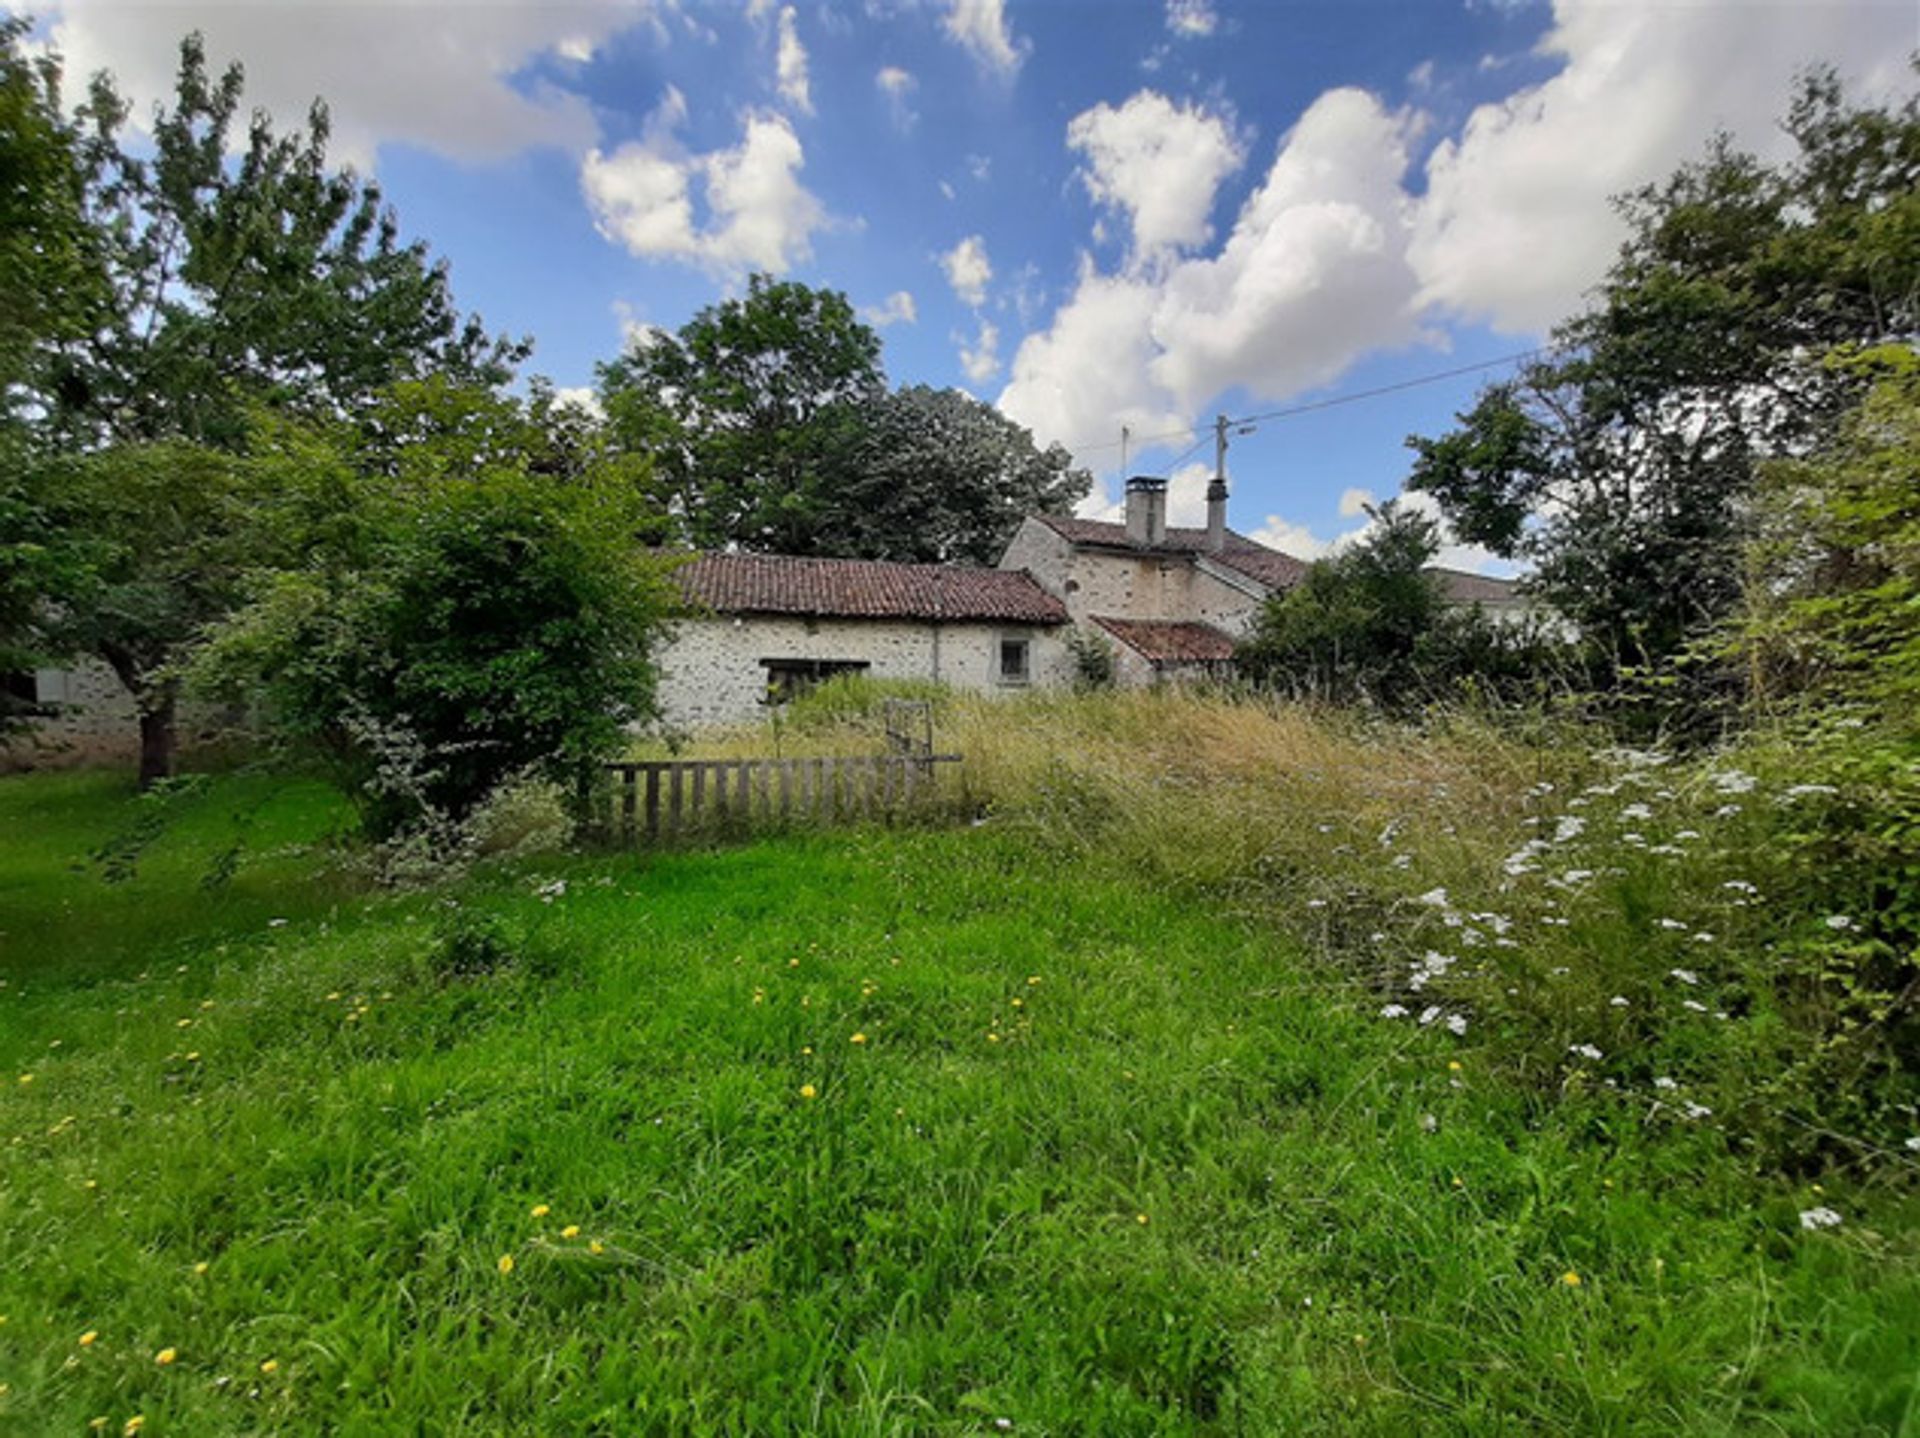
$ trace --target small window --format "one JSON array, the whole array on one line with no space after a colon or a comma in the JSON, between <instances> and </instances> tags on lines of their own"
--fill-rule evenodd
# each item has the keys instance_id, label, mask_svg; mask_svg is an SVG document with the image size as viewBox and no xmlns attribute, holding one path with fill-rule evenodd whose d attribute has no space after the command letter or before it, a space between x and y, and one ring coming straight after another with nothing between
<instances>
[{"instance_id":1,"label":"small window","mask_svg":"<svg viewBox=\"0 0 1920 1438\"><path fill-rule=\"evenodd\" d=\"M864 672L870 667L868 661L796 659L762 659L761 664L767 671L765 703L771 706L783 705L811 690L824 680L838 674Z\"/></svg>"},{"instance_id":2,"label":"small window","mask_svg":"<svg viewBox=\"0 0 1920 1438\"><path fill-rule=\"evenodd\" d=\"M1030 641L1025 638L1002 638L999 647L999 683L1011 685L1023 685L1030 682Z\"/></svg>"}]
</instances>

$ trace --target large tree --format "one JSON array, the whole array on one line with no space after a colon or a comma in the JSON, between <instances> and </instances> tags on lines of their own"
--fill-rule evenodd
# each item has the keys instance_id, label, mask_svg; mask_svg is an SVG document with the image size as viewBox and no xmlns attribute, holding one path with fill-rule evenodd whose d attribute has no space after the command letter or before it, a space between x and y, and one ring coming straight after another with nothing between
<instances>
[{"instance_id":1,"label":"large tree","mask_svg":"<svg viewBox=\"0 0 1920 1438\"><path fill-rule=\"evenodd\" d=\"M650 329L637 337L625 355L601 367L601 392L610 423L629 447L653 455L658 496L679 518L689 541L702 548L729 545L789 553L830 553L828 514L837 489L857 462L871 409L884 393L879 340L841 294L755 274L745 296L704 308L675 334Z\"/></svg>"},{"instance_id":2,"label":"large tree","mask_svg":"<svg viewBox=\"0 0 1920 1438\"><path fill-rule=\"evenodd\" d=\"M860 458L826 507L833 526L822 538L826 552L910 561L994 563L1026 513L1067 513L1091 488L1091 474L1073 466L1070 454L1058 443L1039 450L1029 432L990 406L956 389L909 386L895 391L874 407Z\"/></svg>"},{"instance_id":3,"label":"large tree","mask_svg":"<svg viewBox=\"0 0 1920 1438\"><path fill-rule=\"evenodd\" d=\"M1833 345L1911 337L1920 326L1920 99L1895 109L1853 105L1829 73L1805 77L1785 121L1796 153L1772 166L1717 140L1702 160L1620 201L1630 233L1590 309L1556 329L1552 353L1486 393L1446 436L1409 440L1417 455L1410 483L1437 496L1460 537L1534 563L1534 586L1619 664L1662 662L1732 613L1739 597L1741 542L1758 465L1766 456L1797 452L1829 430L1851 397L1845 375L1820 362Z\"/></svg>"},{"instance_id":4,"label":"large tree","mask_svg":"<svg viewBox=\"0 0 1920 1438\"><path fill-rule=\"evenodd\" d=\"M255 112L240 140L241 67L210 74L198 35L183 41L175 96L137 136L109 75L97 76L64 139L74 155L86 258L98 284L76 297L84 315L37 338L23 385L35 412L35 463L0 546L42 529L70 559L25 616L11 615L14 639L48 657L90 654L110 664L132 693L142 721L141 779L160 778L172 768L175 668L183 649L226 601L226 590L155 539L211 527L226 547L225 521L244 522L212 477L229 473L216 457L244 450L250 417L266 409L326 418L352 413L393 382L438 372L485 384L505 380L526 347L491 336L453 306L446 269L419 243L404 243L376 187L327 163L328 112L316 101L306 131L277 135L268 116Z\"/></svg>"},{"instance_id":5,"label":"large tree","mask_svg":"<svg viewBox=\"0 0 1920 1438\"><path fill-rule=\"evenodd\" d=\"M745 296L705 308L675 335L652 330L638 337L626 355L601 369L602 398L614 433L631 449L653 454L657 492L687 541L698 547L736 546L772 552L917 561L993 561L1025 512L1065 510L1086 493L1092 481L1059 445L1041 451L1027 431L963 392L914 385L889 394L881 371L879 339L839 293L755 275Z\"/></svg>"}]
</instances>

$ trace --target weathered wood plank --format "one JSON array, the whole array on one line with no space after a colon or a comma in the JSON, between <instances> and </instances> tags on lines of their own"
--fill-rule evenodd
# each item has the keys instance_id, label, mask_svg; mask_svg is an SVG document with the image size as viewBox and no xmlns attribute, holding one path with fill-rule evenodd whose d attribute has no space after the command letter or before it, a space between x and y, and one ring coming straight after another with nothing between
<instances>
[{"instance_id":1,"label":"weathered wood plank","mask_svg":"<svg viewBox=\"0 0 1920 1438\"><path fill-rule=\"evenodd\" d=\"M657 765L648 765L645 775L645 829L647 841L651 844L657 843L660 833L660 771Z\"/></svg>"}]
</instances>

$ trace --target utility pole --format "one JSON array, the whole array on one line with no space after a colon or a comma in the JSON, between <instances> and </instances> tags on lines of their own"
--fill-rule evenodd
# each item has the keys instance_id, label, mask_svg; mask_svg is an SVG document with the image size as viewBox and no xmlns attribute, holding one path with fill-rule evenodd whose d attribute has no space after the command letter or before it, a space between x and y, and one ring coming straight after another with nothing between
<instances>
[{"instance_id":1,"label":"utility pole","mask_svg":"<svg viewBox=\"0 0 1920 1438\"><path fill-rule=\"evenodd\" d=\"M1130 437L1130 430L1128 426L1122 424L1120 434L1120 478L1123 488L1128 476L1128 449Z\"/></svg>"},{"instance_id":2,"label":"utility pole","mask_svg":"<svg viewBox=\"0 0 1920 1438\"><path fill-rule=\"evenodd\" d=\"M1225 548L1226 508L1228 496L1225 466L1230 420L1225 414L1219 414L1215 420L1216 462L1214 477L1206 491L1207 511L1207 550L1217 554Z\"/></svg>"}]
</instances>

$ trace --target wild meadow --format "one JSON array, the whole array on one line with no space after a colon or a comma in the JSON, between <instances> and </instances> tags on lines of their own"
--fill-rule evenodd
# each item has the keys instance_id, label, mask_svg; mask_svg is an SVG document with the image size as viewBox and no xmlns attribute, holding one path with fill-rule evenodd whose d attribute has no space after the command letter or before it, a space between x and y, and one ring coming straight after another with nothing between
<instances>
[{"instance_id":1,"label":"wild meadow","mask_svg":"<svg viewBox=\"0 0 1920 1438\"><path fill-rule=\"evenodd\" d=\"M0 780L0 1251L0 1430L54 1432L1032 1433L1899 1433L1920 1426L1920 1252L1912 1101L1810 968L1843 954L1858 916L1810 904L1789 836L1808 807L1836 801L1764 749L1680 760L1459 718L1416 730L1223 697L1108 694L940 703L940 745L966 755L939 808L914 824L778 834L674 852L525 852L401 890L372 884L345 842L349 810L324 784L228 773L154 800L101 773ZM869 704L838 689L703 752L820 753L875 743Z\"/></svg>"}]
</instances>

